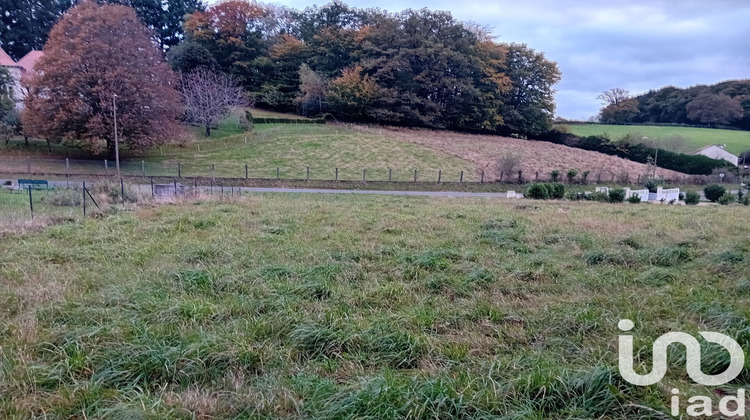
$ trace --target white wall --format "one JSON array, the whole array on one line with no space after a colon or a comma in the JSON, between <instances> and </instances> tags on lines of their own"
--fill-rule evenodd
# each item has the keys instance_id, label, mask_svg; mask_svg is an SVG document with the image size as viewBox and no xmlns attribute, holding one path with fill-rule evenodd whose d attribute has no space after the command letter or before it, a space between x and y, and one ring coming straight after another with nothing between
<instances>
[{"instance_id":1,"label":"white wall","mask_svg":"<svg viewBox=\"0 0 750 420\"><path fill-rule=\"evenodd\" d=\"M729 162L735 166L738 166L739 162L739 158L718 146L712 146L707 148L696 153L702 155L715 159L721 159L725 160Z\"/></svg>"}]
</instances>

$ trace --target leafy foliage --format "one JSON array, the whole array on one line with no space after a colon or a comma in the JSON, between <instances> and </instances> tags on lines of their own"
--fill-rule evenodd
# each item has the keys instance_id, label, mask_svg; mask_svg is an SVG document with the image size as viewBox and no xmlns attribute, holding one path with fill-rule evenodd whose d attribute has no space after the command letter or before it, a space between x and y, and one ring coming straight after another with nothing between
<instances>
[{"instance_id":1,"label":"leafy foliage","mask_svg":"<svg viewBox=\"0 0 750 420\"><path fill-rule=\"evenodd\" d=\"M625 199L625 190L620 188L609 189L609 201L612 203L622 203Z\"/></svg>"},{"instance_id":2,"label":"leafy foliage","mask_svg":"<svg viewBox=\"0 0 750 420\"><path fill-rule=\"evenodd\" d=\"M704 195L709 201L716 202L726 193L726 188L720 185L716 184L711 184L704 187Z\"/></svg>"},{"instance_id":3,"label":"leafy foliage","mask_svg":"<svg viewBox=\"0 0 750 420\"><path fill-rule=\"evenodd\" d=\"M69 141L95 152L105 150L114 158L114 106L113 95L117 95L117 110L118 134L123 149L137 151L165 141L173 136L176 130L176 118L179 114L179 95L174 88L174 78L159 49L153 44L150 31L141 24L133 9L115 5L100 6L90 2L84 2L69 11L52 30L43 56L36 65L37 74L32 76L28 82L29 94L26 98L23 116L24 126L30 133L46 138L52 142Z\"/></svg>"}]
</instances>

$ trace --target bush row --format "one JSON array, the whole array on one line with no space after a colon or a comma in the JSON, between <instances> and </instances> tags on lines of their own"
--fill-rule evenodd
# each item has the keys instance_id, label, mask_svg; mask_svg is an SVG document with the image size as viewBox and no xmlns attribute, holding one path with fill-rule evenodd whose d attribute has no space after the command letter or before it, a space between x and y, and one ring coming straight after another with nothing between
<instances>
[{"instance_id":1,"label":"bush row","mask_svg":"<svg viewBox=\"0 0 750 420\"><path fill-rule=\"evenodd\" d=\"M256 117L254 117L250 111L246 111L246 118L256 124L323 124L327 123L325 118L308 119L284 118Z\"/></svg>"},{"instance_id":2,"label":"bush row","mask_svg":"<svg viewBox=\"0 0 750 420\"><path fill-rule=\"evenodd\" d=\"M657 149L641 144L632 144L627 141L622 141L613 142L608 139L596 136L579 138L575 147L616 156L642 163L648 163L657 156ZM713 159L706 156L681 154L659 149L657 166L663 168L695 175L710 175L714 169L726 167L728 163L722 160Z\"/></svg>"}]
</instances>

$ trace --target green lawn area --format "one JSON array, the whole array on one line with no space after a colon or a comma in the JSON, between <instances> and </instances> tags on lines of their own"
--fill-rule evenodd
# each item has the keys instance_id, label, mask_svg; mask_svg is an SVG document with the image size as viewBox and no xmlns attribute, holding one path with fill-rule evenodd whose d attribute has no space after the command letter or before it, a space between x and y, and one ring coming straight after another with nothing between
<instances>
[{"instance_id":1,"label":"green lawn area","mask_svg":"<svg viewBox=\"0 0 750 420\"><path fill-rule=\"evenodd\" d=\"M688 152L711 144L727 144L726 150L737 155L750 149L750 132L744 131L683 127L653 126L616 125L594 124L571 124L567 126L571 133L581 136L606 135L615 140L623 137L630 133L640 133L652 139L657 139L677 135L685 137L688 141Z\"/></svg>"},{"instance_id":2,"label":"green lawn area","mask_svg":"<svg viewBox=\"0 0 750 420\"><path fill-rule=\"evenodd\" d=\"M150 418L471 419L601 419L666 418L673 386L687 395L719 396L714 390L692 385L675 349L666 378L658 385L635 387L624 382L617 371L617 321L625 317L636 322L637 370L646 371L651 367L651 342L666 331L718 331L735 337L744 350L750 349L750 281L747 277L750 248L746 207L700 207L586 203L552 203L481 199L322 196L300 195L252 195L236 201L187 203L146 207L102 218L57 225L38 232L4 237L0 243L0 418ZM723 370L726 355L714 351L703 372L711 375ZM748 369L723 391L749 386Z\"/></svg>"},{"instance_id":3,"label":"green lawn area","mask_svg":"<svg viewBox=\"0 0 750 420\"><path fill-rule=\"evenodd\" d=\"M165 165L176 172L177 162L182 162L182 174L186 176L211 176L211 165L215 164L216 176L245 177L245 164L251 177L275 178L277 166L282 178L306 178L309 165L311 179L334 179L335 168L339 167L339 179L361 180L365 169L367 179L388 180L388 168L392 168L392 180L413 180L414 170L418 170L418 179L437 179L439 170L443 170L442 181L458 181L461 169L465 171L464 181L479 180L472 162L423 146L396 140L373 133L357 131L342 125L330 125L258 124L254 132L221 138L202 140L199 152L197 144L184 149L171 147L161 155L158 150L146 159L148 163ZM130 164L134 171L140 171L140 159L136 159Z\"/></svg>"}]
</instances>

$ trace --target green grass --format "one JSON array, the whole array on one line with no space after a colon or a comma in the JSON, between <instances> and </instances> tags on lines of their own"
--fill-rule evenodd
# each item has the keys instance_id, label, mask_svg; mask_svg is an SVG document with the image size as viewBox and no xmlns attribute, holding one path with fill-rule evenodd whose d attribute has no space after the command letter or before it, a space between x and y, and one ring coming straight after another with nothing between
<instances>
[{"instance_id":1,"label":"green grass","mask_svg":"<svg viewBox=\"0 0 750 420\"><path fill-rule=\"evenodd\" d=\"M392 419L409 418L604 419L665 418L670 396L672 386L690 394L715 395L713 391L691 385L680 363L674 361L663 384L644 388L626 385L616 371L617 320L627 317L636 321L636 345L645 347L667 330L712 330L733 335L744 349L750 348L747 264L750 260L746 207L700 207L462 199L288 195L254 195L238 201L187 203L143 208L105 218L58 225L39 232L5 237L0 245L0 418L349 418ZM651 363L648 349L635 362L643 368ZM748 385L746 372L726 388ZM712 366L721 366L722 354L713 353Z\"/></svg>"},{"instance_id":2,"label":"green grass","mask_svg":"<svg viewBox=\"0 0 750 420\"><path fill-rule=\"evenodd\" d=\"M726 150L737 155L750 149L750 132L730 130L701 128L658 126L632 125L579 124L566 125L571 133L581 136L589 136L606 134L610 139L619 139L630 133L639 133L652 139L659 139L677 135L682 136L687 139L687 146L685 152L691 152L707 145L720 144L727 144Z\"/></svg>"},{"instance_id":3,"label":"green grass","mask_svg":"<svg viewBox=\"0 0 750 420\"><path fill-rule=\"evenodd\" d=\"M149 163L170 168L176 173L177 162L182 162L182 174L188 176L210 176L212 164L216 166L216 176L244 177L246 163L250 177L275 178L277 166L282 178L306 179L309 166L311 179L335 179L335 168L339 167L339 179L361 180L364 174L369 180L388 180L388 169L392 168L392 180L413 180L414 170L418 170L418 179L437 179L438 171L443 170L442 181L459 181L461 169L465 171L464 180L480 180L473 164L463 159L423 146L387 138L374 133L365 133L337 125L262 124L256 126L256 131L249 134L242 134L221 139L209 139L184 149L170 148L163 152L157 150L145 160ZM140 160L136 159L131 165L135 173L140 172Z\"/></svg>"}]
</instances>

